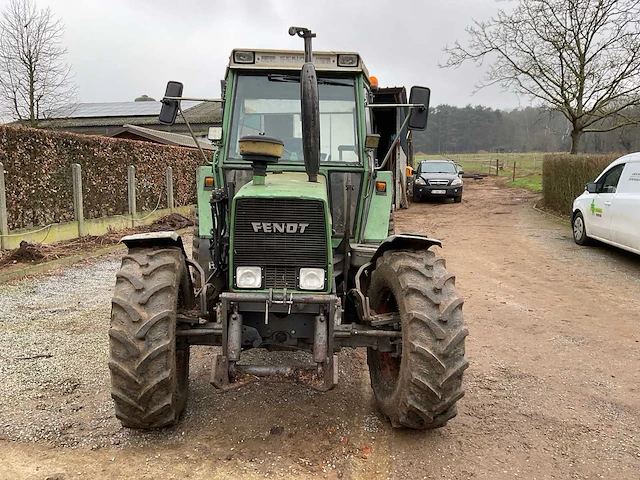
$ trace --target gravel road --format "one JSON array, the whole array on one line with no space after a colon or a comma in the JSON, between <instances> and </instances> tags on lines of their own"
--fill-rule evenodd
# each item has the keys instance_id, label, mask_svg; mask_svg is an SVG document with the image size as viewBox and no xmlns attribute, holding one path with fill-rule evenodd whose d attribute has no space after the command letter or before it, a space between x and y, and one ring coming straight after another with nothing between
<instances>
[{"instance_id":1,"label":"gravel road","mask_svg":"<svg viewBox=\"0 0 640 480\"><path fill-rule=\"evenodd\" d=\"M0 285L0 479L127 478L454 478L599 478L636 479L640 470L640 322L640 258L606 247L581 248L572 243L568 225L532 210L536 196L520 190L498 188L492 178L466 184L463 204L424 203L396 213L396 230L442 238L449 270L457 275L457 287L466 300L464 310L469 331L467 351L471 365L465 376L467 395L459 402L459 414L447 427L431 432L394 431L378 413L368 384L365 351L353 350L340 353L340 386L324 395L299 386L282 384L253 385L222 394L208 384L212 348L198 346L193 353L189 404L180 426L159 431L139 432L121 428L113 414L106 363L109 304L120 253L78 264L53 274Z\"/></svg>"}]
</instances>

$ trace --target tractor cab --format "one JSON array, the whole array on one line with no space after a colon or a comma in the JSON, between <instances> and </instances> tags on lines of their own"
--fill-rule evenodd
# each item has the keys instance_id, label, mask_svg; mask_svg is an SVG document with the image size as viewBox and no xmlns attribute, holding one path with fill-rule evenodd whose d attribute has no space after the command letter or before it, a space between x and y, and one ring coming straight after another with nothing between
<instances>
[{"instance_id":1,"label":"tractor cab","mask_svg":"<svg viewBox=\"0 0 640 480\"><path fill-rule=\"evenodd\" d=\"M279 139L283 142L282 156L268 170L267 182L277 180L270 172L305 172L301 102L301 69L304 63L303 51L234 50L231 55L224 84L224 115L225 135L218 154L218 184L228 189L232 196L253 179L252 170L239 151L239 140L248 135L263 135ZM350 232L354 238L359 234L357 217L361 210L358 202L368 160L365 144L366 136L365 103L368 93L368 72L358 54L347 52L313 52L313 62L317 75L319 119L319 174L326 186L331 218L331 236L336 246L344 234L345 228L344 193L349 179L354 190L350 207Z\"/></svg>"}]
</instances>

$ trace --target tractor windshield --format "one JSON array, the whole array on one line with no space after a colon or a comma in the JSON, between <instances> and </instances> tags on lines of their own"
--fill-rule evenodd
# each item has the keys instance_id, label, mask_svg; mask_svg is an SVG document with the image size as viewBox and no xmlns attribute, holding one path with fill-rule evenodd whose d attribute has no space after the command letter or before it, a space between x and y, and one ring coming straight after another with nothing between
<instances>
[{"instance_id":1,"label":"tractor windshield","mask_svg":"<svg viewBox=\"0 0 640 480\"><path fill-rule=\"evenodd\" d=\"M281 162L303 162L302 131L299 75L267 74L263 75L240 75L237 79L230 137L229 159L241 159L238 149L238 140L245 135L263 134L281 139L284 144ZM321 142L321 162L359 162L358 150L357 119L355 93L355 83L353 78L318 78Z\"/></svg>"}]
</instances>

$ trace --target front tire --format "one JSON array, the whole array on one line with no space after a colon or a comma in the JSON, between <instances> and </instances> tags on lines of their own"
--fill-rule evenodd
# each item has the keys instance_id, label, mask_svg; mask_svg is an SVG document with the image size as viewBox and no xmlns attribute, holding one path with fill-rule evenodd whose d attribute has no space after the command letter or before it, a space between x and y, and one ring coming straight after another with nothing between
<instances>
[{"instance_id":1,"label":"front tire","mask_svg":"<svg viewBox=\"0 0 640 480\"><path fill-rule=\"evenodd\" d=\"M462 195L454 197L454 203L461 203L462 201Z\"/></svg>"},{"instance_id":2,"label":"front tire","mask_svg":"<svg viewBox=\"0 0 640 480\"><path fill-rule=\"evenodd\" d=\"M586 225L582 213L578 211L573 217L572 222L572 226L573 236L575 243L582 246L586 246L592 243L591 239L587 236L586 231Z\"/></svg>"},{"instance_id":3,"label":"front tire","mask_svg":"<svg viewBox=\"0 0 640 480\"><path fill-rule=\"evenodd\" d=\"M125 427L149 429L176 424L187 401L188 387L189 347L176 342L176 313L189 303L191 287L181 248L133 248L123 257L121 269L117 274L116 286L112 303L111 324L109 333L111 384L111 395L114 400L116 416Z\"/></svg>"},{"instance_id":4,"label":"front tire","mask_svg":"<svg viewBox=\"0 0 640 480\"><path fill-rule=\"evenodd\" d=\"M371 382L378 405L394 427L406 427L416 429L431 429L441 427L457 414L456 403L464 394L462 383L463 372L469 366L465 356L465 341L468 331L463 325L462 305L463 301L456 293L454 282L455 277L447 273L444 259L436 256L432 251L387 251L377 262L368 292L372 307L376 313L387 313L396 311L400 313L402 336L400 357L368 348L368 360Z\"/></svg>"}]
</instances>

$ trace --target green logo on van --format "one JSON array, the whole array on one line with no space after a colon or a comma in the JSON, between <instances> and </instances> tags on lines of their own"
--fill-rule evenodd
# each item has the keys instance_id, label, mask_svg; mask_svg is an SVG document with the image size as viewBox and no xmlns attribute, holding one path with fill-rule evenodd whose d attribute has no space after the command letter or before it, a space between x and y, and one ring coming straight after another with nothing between
<instances>
[{"instance_id":1,"label":"green logo on van","mask_svg":"<svg viewBox=\"0 0 640 480\"><path fill-rule=\"evenodd\" d=\"M591 205L590 206L590 210L592 215L596 215L597 217L601 217L602 215L602 209L595 206L595 199L592 199Z\"/></svg>"}]
</instances>

